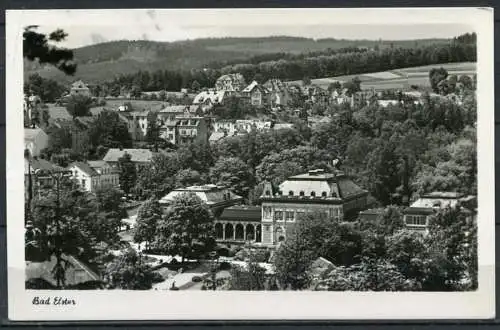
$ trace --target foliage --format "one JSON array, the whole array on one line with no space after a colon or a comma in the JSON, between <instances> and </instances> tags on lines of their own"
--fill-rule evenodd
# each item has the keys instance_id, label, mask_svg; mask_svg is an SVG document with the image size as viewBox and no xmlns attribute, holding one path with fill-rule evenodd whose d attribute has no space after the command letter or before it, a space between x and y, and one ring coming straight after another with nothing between
<instances>
[{"instance_id":1,"label":"foliage","mask_svg":"<svg viewBox=\"0 0 500 330\"><path fill-rule=\"evenodd\" d=\"M90 109L93 103L92 98L84 95L70 95L66 100L66 108L70 114L74 117L91 116Z\"/></svg>"},{"instance_id":2,"label":"foliage","mask_svg":"<svg viewBox=\"0 0 500 330\"><path fill-rule=\"evenodd\" d=\"M118 239L118 231L120 227L122 219L126 217L125 209L122 206L122 202L123 192L111 186L105 186L95 190L95 196L97 216L93 225L96 239L100 242L105 242L109 244L114 244Z\"/></svg>"},{"instance_id":3,"label":"foliage","mask_svg":"<svg viewBox=\"0 0 500 330\"><path fill-rule=\"evenodd\" d=\"M176 196L169 206L164 216L160 221L158 227L155 245L160 249L172 255L181 255L183 259L192 257L198 259L215 248L215 234L213 228L214 217L211 211L208 207L200 198L193 194L188 193L184 193Z\"/></svg>"},{"instance_id":4,"label":"foliage","mask_svg":"<svg viewBox=\"0 0 500 330\"><path fill-rule=\"evenodd\" d=\"M124 121L121 120L117 112L107 110L103 110L90 125L88 132L90 144L96 154L99 147L110 148L130 148L132 144L132 139L129 133L127 125Z\"/></svg>"},{"instance_id":5,"label":"foliage","mask_svg":"<svg viewBox=\"0 0 500 330\"><path fill-rule=\"evenodd\" d=\"M136 225L134 229L134 234L133 238L136 243L146 242L146 250L154 240L157 226L162 216L162 212L159 205L158 200L150 199L141 205L139 209L137 214Z\"/></svg>"},{"instance_id":6,"label":"foliage","mask_svg":"<svg viewBox=\"0 0 500 330\"><path fill-rule=\"evenodd\" d=\"M228 187L237 194L245 197L248 195L249 191L253 185L253 181L254 181L252 172L248 165L246 164L240 159L236 157L224 158L220 157L210 170L210 178L213 183L216 184Z\"/></svg>"},{"instance_id":7,"label":"foliage","mask_svg":"<svg viewBox=\"0 0 500 330\"><path fill-rule=\"evenodd\" d=\"M436 69L434 68L430 70L429 75L430 82L432 90L437 93L441 91L440 90L439 84L444 81L445 81L448 76L448 72L443 68Z\"/></svg>"},{"instance_id":8,"label":"foliage","mask_svg":"<svg viewBox=\"0 0 500 330\"><path fill-rule=\"evenodd\" d=\"M37 61L41 64L50 64L56 67L67 75L74 75L77 65L73 62L73 51L68 49L55 46L51 43L63 42L67 36L67 33L60 29L55 30L48 35L36 32L37 26L32 26L25 27L23 34L23 57L31 61Z\"/></svg>"},{"instance_id":9,"label":"foliage","mask_svg":"<svg viewBox=\"0 0 500 330\"><path fill-rule=\"evenodd\" d=\"M398 270L396 266L384 261L372 261L367 259L360 263L348 267L342 266L336 267L328 274L316 284L315 290L340 291L411 291L418 290L419 286L417 282L405 278Z\"/></svg>"},{"instance_id":10,"label":"foliage","mask_svg":"<svg viewBox=\"0 0 500 330\"><path fill-rule=\"evenodd\" d=\"M27 80L24 84L24 93L29 96L31 94L39 96L43 102L54 102L62 96L66 90L66 87L60 84L56 81L52 79L47 79L43 78L37 73L29 75Z\"/></svg>"},{"instance_id":11,"label":"foliage","mask_svg":"<svg viewBox=\"0 0 500 330\"><path fill-rule=\"evenodd\" d=\"M175 187L175 180L174 178L177 172L180 168L180 166L177 154L173 153L158 153L153 156L151 163L147 165L138 173L136 189L137 193L143 198L149 198L153 197L158 199L163 197L171 190Z\"/></svg>"},{"instance_id":12,"label":"foliage","mask_svg":"<svg viewBox=\"0 0 500 330\"><path fill-rule=\"evenodd\" d=\"M195 185L200 185L204 182L203 181L199 172L188 168L180 170L179 170L175 176L175 180L177 188L178 187L185 187Z\"/></svg>"},{"instance_id":13,"label":"foliage","mask_svg":"<svg viewBox=\"0 0 500 330\"><path fill-rule=\"evenodd\" d=\"M136 253L134 249L130 249L122 253L124 254L116 259L119 259L109 265L105 275L109 289L140 290L150 290L155 280L155 276L150 267L143 261L141 256Z\"/></svg>"},{"instance_id":14,"label":"foliage","mask_svg":"<svg viewBox=\"0 0 500 330\"><path fill-rule=\"evenodd\" d=\"M229 290L250 291L254 291L265 290L265 285L266 281L265 276L265 269L259 266L257 262L253 261L246 262L246 267L238 266L232 267L230 272L231 276L229 280L228 287Z\"/></svg>"},{"instance_id":15,"label":"foliage","mask_svg":"<svg viewBox=\"0 0 500 330\"><path fill-rule=\"evenodd\" d=\"M132 162L130 154L126 153L118 160L119 176L120 188L127 194L129 194L136 183L137 177L137 172L135 164Z\"/></svg>"}]
</instances>

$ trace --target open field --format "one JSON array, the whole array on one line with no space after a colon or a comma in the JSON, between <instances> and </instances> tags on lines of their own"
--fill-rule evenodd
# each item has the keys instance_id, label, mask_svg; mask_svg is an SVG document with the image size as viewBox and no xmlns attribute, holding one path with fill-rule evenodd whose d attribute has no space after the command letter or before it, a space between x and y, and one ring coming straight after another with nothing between
<instances>
[{"instance_id":1,"label":"open field","mask_svg":"<svg viewBox=\"0 0 500 330\"><path fill-rule=\"evenodd\" d=\"M334 77L312 79L312 83L326 89L328 85L336 81L342 83L350 80L357 76L361 82L361 88L364 90L370 89L378 90L401 89L409 89L411 85L415 85L426 88L430 87L428 72L433 68L443 68L447 70L450 75L453 74L458 76L463 75L472 75L476 73L476 62L461 62L459 63L450 63L430 65L392 70L382 72L368 73L356 75L349 75ZM292 81L291 83L301 84L301 81Z\"/></svg>"}]
</instances>

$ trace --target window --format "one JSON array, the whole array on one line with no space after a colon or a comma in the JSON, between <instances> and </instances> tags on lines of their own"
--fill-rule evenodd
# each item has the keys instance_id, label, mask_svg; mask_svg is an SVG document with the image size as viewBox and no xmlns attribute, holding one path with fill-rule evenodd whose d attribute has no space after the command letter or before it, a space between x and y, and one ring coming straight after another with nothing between
<instances>
[{"instance_id":1,"label":"window","mask_svg":"<svg viewBox=\"0 0 500 330\"><path fill-rule=\"evenodd\" d=\"M274 214L274 220L277 221L283 221L283 217L284 213L283 211L275 211Z\"/></svg>"},{"instance_id":2,"label":"window","mask_svg":"<svg viewBox=\"0 0 500 330\"><path fill-rule=\"evenodd\" d=\"M82 182L82 186L85 186L86 185L86 181L87 180L83 179L80 181Z\"/></svg>"},{"instance_id":3,"label":"window","mask_svg":"<svg viewBox=\"0 0 500 330\"><path fill-rule=\"evenodd\" d=\"M316 195L315 191L311 191L310 195L312 196L310 197L315 197Z\"/></svg>"},{"instance_id":4,"label":"window","mask_svg":"<svg viewBox=\"0 0 500 330\"><path fill-rule=\"evenodd\" d=\"M266 231L270 231L271 230L271 226L270 225L266 225L264 226L265 230Z\"/></svg>"},{"instance_id":5,"label":"window","mask_svg":"<svg viewBox=\"0 0 500 330\"><path fill-rule=\"evenodd\" d=\"M323 191L322 193L322 197L327 197L327 192Z\"/></svg>"},{"instance_id":6,"label":"window","mask_svg":"<svg viewBox=\"0 0 500 330\"><path fill-rule=\"evenodd\" d=\"M289 191L289 196L293 196L294 194L294 192L293 191Z\"/></svg>"},{"instance_id":7,"label":"window","mask_svg":"<svg viewBox=\"0 0 500 330\"><path fill-rule=\"evenodd\" d=\"M265 219L266 218L272 217L271 216L271 208L269 207L264 207L263 210Z\"/></svg>"},{"instance_id":8,"label":"window","mask_svg":"<svg viewBox=\"0 0 500 330\"><path fill-rule=\"evenodd\" d=\"M336 191L333 191L332 193L332 197L333 197L337 198L338 196Z\"/></svg>"},{"instance_id":9,"label":"window","mask_svg":"<svg viewBox=\"0 0 500 330\"><path fill-rule=\"evenodd\" d=\"M302 196L304 196L304 194L305 196L304 191L300 191L299 195Z\"/></svg>"},{"instance_id":10,"label":"window","mask_svg":"<svg viewBox=\"0 0 500 330\"><path fill-rule=\"evenodd\" d=\"M421 226L425 226L426 224L426 216L420 215L406 215L406 224L408 225Z\"/></svg>"},{"instance_id":11,"label":"window","mask_svg":"<svg viewBox=\"0 0 500 330\"><path fill-rule=\"evenodd\" d=\"M269 190L266 190L265 194L267 195L265 196L270 196L271 194Z\"/></svg>"},{"instance_id":12,"label":"window","mask_svg":"<svg viewBox=\"0 0 500 330\"><path fill-rule=\"evenodd\" d=\"M294 212L292 211L286 211L285 213L285 217L286 221L294 221Z\"/></svg>"}]
</instances>

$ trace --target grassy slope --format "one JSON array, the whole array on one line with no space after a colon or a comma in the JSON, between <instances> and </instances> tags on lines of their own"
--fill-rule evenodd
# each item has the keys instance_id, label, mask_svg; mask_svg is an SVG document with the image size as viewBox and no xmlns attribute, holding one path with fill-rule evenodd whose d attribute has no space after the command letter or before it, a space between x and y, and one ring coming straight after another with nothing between
<instances>
[{"instance_id":1,"label":"grassy slope","mask_svg":"<svg viewBox=\"0 0 500 330\"><path fill-rule=\"evenodd\" d=\"M411 47L416 44L425 45L445 42L445 39L437 39L402 41L347 40L327 39L314 40L305 38L283 37L267 37L265 38L239 38L205 39L169 43L165 42L141 41L114 41L75 49L75 59L78 64L78 70L74 77L66 76L53 67L46 67L42 68L32 63L25 63L25 77L32 73L37 72L44 77L55 79L65 84L80 79L89 82L98 82L111 79L116 75L134 73L140 70L177 69L187 69L203 67L212 61L239 60L243 62L251 56L269 53L285 52L290 53L299 53L329 49L337 49L351 46L372 47L377 44L381 47L390 47L391 43L396 47Z\"/></svg>"},{"instance_id":2,"label":"grassy slope","mask_svg":"<svg viewBox=\"0 0 500 330\"><path fill-rule=\"evenodd\" d=\"M462 75L464 74L469 75L476 73L476 63L472 62L463 62L459 63L453 63L430 65L415 67L394 70L386 71L393 75L393 77L385 79L371 76L370 73L355 75L350 75L317 79L313 79L312 83L320 86L326 89L330 83L337 81L343 82L358 77L361 81L361 89L385 89L404 88L408 85L417 85L426 87L430 86L428 73L429 74L430 69L443 67L447 70L449 74ZM301 84L301 81L294 81L289 83ZM380 72L374 73L379 74Z\"/></svg>"}]
</instances>

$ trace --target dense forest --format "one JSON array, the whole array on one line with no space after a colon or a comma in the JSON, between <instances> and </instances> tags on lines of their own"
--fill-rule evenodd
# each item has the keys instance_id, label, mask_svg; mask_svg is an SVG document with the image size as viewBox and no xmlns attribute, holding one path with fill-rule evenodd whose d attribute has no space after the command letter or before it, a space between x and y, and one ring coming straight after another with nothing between
<instances>
[{"instance_id":1,"label":"dense forest","mask_svg":"<svg viewBox=\"0 0 500 330\"><path fill-rule=\"evenodd\" d=\"M263 37L261 38L223 38L188 40L169 43L142 40L134 41L125 40L108 42L74 49L74 60L78 65L78 70L75 77L66 76L54 68L40 65L36 62L25 61L25 78L34 73L38 73L45 78L51 78L66 84L76 79L81 79L90 83L99 83L111 79L121 74L132 74L141 71L171 70L188 71L209 66L215 68L241 63L255 64L265 61L285 59L291 54L309 56L318 56L317 52L332 51L344 48L376 49L397 48L411 48L445 44L451 41L446 39L398 40L358 40L324 39L315 40L306 38L286 37Z\"/></svg>"},{"instance_id":2,"label":"dense forest","mask_svg":"<svg viewBox=\"0 0 500 330\"><path fill-rule=\"evenodd\" d=\"M457 37L446 44L407 48L389 48L374 50L351 48L346 48L335 50L329 49L325 51L297 55L289 54L271 54L254 57L250 59L250 63L232 64L218 68L220 63L213 66L216 68L193 69L188 71L180 71L160 70L152 72L144 71L129 75L122 75L104 84L108 90L117 91L117 86L124 87L131 89L135 87L143 91L168 90L178 90L182 88L191 88L195 81L202 87L213 87L216 80L220 75L239 72L244 76L247 82L254 80L262 82L270 78L278 78L284 80L299 80L305 77L316 78L383 71L401 68L444 63L471 61L476 62L476 55L475 35ZM260 59L265 59L266 61L254 63ZM274 56L275 60L267 61Z\"/></svg>"}]
</instances>

